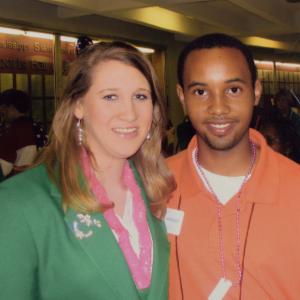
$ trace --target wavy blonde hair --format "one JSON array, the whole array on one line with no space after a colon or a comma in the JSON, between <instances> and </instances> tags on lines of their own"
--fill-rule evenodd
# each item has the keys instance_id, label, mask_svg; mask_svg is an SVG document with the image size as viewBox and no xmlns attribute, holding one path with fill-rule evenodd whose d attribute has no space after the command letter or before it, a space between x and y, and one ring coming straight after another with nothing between
<instances>
[{"instance_id":1,"label":"wavy blonde hair","mask_svg":"<svg viewBox=\"0 0 300 300\"><path fill-rule=\"evenodd\" d=\"M143 182L147 195L150 200L151 211L155 216L161 217L164 213L169 194L174 190L176 185L173 177L167 167L161 153L161 144L166 122L165 103L160 93L158 81L152 66L143 54L130 45L120 42L101 43L90 46L71 64L59 107L55 114L50 134L50 143L44 150L39 158L37 163L45 163L50 176L55 182L61 192L64 207L71 207L78 211L86 212L98 210L102 211L106 208L99 205L84 183L84 176L80 170L80 147L76 141L76 120L74 112L76 102L88 92L92 81L91 75L94 67L99 63L104 61L115 60L119 61L135 68L143 74L150 85L153 104L153 119L150 131L151 139L144 142L138 151L131 158L135 165Z\"/></svg>"}]
</instances>

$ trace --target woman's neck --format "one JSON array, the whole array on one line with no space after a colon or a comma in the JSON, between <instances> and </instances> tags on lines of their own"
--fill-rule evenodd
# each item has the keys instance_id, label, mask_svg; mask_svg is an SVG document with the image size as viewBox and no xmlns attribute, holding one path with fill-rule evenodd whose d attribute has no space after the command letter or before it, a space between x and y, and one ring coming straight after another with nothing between
<instances>
[{"instance_id":1,"label":"woman's neck","mask_svg":"<svg viewBox=\"0 0 300 300\"><path fill-rule=\"evenodd\" d=\"M114 207L115 213L120 216L124 216L123 215L125 204L127 189L123 181L123 174L124 166L127 161L126 159L118 160L114 160L107 162L99 163L96 157L97 164L94 168L95 173L97 178L105 190L108 197L110 201L114 203Z\"/></svg>"}]
</instances>

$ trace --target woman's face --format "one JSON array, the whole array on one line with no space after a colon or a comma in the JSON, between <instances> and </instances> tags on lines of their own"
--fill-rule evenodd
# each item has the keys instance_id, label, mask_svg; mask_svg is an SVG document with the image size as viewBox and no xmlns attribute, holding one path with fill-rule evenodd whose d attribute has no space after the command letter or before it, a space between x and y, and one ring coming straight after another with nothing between
<instances>
[{"instance_id":1,"label":"woman's face","mask_svg":"<svg viewBox=\"0 0 300 300\"><path fill-rule=\"evenodd\" d=\"M86 141L98 162L110 159L127 159L137 152L145 140L152 123L153 108L150 85L147 80L141 72L135 68L119 61L115 60L110 60L99 63L95 66L91 74L92 82L88 92L77 103L74 111L76 118L83 120L84 133Z\"/></svg>"}]
</instances>

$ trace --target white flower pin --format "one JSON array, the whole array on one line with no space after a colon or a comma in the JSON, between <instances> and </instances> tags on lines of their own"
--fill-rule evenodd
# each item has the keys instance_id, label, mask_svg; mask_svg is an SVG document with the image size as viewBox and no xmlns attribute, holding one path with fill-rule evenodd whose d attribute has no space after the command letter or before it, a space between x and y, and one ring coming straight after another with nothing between
<instances>
[{"instance_id":1,"label":"white flower pin","mask_svg":"<svg viewBox=\"0 0 300 300\"><path fill-rule=\"evenodd\" d=\"M79 227L80 225L81 229L85 226L89 228L95 226L99 228L102 226L100 221L94 218L87 214L77 214L77 217L78 221L74 221L73 224L73 230L75 234L76 237L81 240L82 239L91 237L93 235L93 231L94 230L90 229L87 231L80 230Z\"/></svg>"}]
</instances>

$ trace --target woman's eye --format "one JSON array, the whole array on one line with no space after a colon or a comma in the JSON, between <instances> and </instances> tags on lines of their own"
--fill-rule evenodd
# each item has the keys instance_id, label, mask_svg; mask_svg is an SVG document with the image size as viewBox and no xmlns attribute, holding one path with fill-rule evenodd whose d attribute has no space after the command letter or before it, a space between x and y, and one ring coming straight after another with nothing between
<instances>
[{"instance_id":1,"label":"woman's eye","mask_svg":"<svg viewBox=\"0 0 300 300\"><path fill-rule=\"evenodd\" d=\"M241 92L241 88L237 87L232 87L228 89L228 93L231 94L239 94Z\"/></svg>"},{"instance_id":2,"label":"woman's eye","mask_svg":"<svg viewBox=\"0 0 300 300\"><path fill-rule=\"evenodd\" d=\"M147 100L148 98L148 96L144 94L136 94L135 97L137 100Z\"/></svg>"},{"instance_id":3,"label":"woman's eye","mask_svg":"<svg viewBox=\"0 0 300 300\"><path fill-rule=\"evenodd\" d=\"M103 100L104 99L108 101L112 101L117 99L117 95L113 94L111 94L103 96Z\"/></svg>"}]
</instances>

